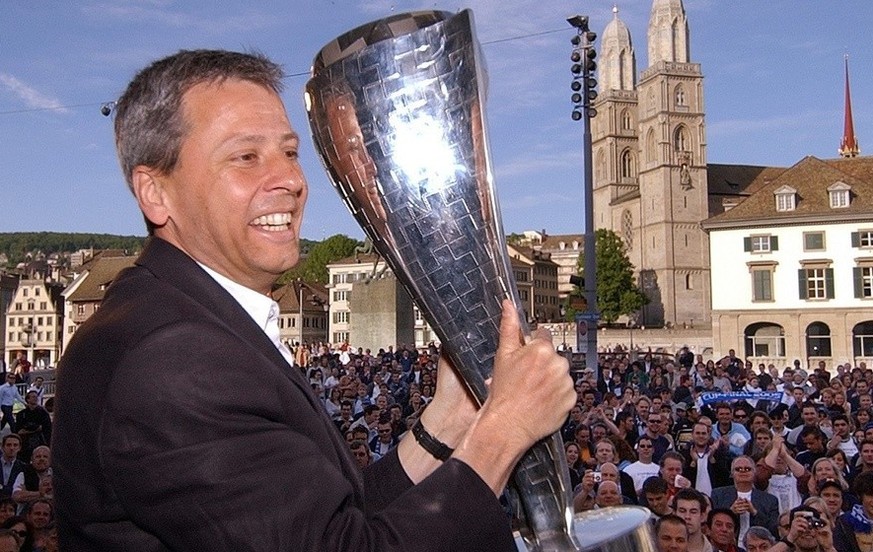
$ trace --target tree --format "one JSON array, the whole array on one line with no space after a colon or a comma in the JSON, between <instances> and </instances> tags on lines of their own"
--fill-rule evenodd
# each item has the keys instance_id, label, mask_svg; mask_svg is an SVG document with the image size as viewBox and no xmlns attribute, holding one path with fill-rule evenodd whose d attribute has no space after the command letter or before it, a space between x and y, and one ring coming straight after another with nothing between
<instances>
[{"instance_id":1,"label":"tree","mask_svg":"<svg viewBox=\"0 0 873 552\"><path fill-rule=\"evenodd\" d=\"M634 280L634 267L628 258L624 243L616 233L610 230L598 229L595 233L595 249L597 306L602 319L608 323L612 323L622 315L630 315L648 304L649 300ZM585 251L578 260L579 272L583 272Z\"/></svg>"},{"instance_id":2,"label":"tree","mask_svg":"<svg viewBox=\"0 0 873 552\"><path fill-rule=\"evenodd\" d=\"M297 266L285 273L280 279L279 283L286 283L298 278L308 282L318 282L327 285L329 276L327 265L343 258L351 256L360 242L341 234L337 234L312 245L307 256L300 261Z\"/></svg>"}]
</instances>

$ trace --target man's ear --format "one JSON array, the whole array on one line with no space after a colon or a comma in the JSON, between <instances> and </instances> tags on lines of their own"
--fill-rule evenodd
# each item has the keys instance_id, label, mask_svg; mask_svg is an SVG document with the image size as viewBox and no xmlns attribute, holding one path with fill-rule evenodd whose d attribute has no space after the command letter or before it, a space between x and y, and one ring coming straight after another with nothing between
<instances>
[{"instance_id":1,"label":"man's ear","mask_svg":"<svg viewBox=\"0 0 873 552\"><path fill-rule=\"evenodd\" d=\"M147 220L157 227L164 226L169 218L168 198L164 187L165 183L159 172L146 166L138 166L133 169L132 180L133 191L140 209Z\"/></svg>"}]
</instances>

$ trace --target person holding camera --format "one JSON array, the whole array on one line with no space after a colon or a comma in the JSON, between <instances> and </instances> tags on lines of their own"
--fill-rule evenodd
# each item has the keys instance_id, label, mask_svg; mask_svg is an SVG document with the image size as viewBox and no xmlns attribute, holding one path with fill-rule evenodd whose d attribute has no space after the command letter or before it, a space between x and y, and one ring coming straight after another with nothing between
<instances>
[{"instance_id":1,"label":"person holding camera","mask_svg":"<svg viewBox=\"0 0 873 552\"><path fill-rule=\"evenodd\" d=\"M801 506L791 510L790 519L790 527L786 536L771 547L768 552L844 552L848 549L836 547L833 531L829 522L821 517L820 513L810 506Z\"/></svg>"},{"instance_id":2,"label":"person holding camera","mask_svg":"<svg viewBox=\"0 0 873 552\"><path fill-rule=\"evenodd\" d=\"M863 472L858 475L853 482L852 489L861 502L847 512L843 513L837 520L833 532L834 547L840 552L860 552L873 550L873 472Z\"/></svg>"}]
</instances>

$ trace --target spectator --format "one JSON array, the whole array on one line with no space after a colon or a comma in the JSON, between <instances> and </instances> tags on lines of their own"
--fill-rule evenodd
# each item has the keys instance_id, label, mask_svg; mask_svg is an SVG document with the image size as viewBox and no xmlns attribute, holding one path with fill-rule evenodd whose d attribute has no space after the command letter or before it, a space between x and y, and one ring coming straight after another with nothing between
<instances>
[{"instance_id":1,"label":"spectator","mask_svg":"<svg viewBox=\"0 0 873 552\"><path fill-rule=\"evenodd\" d=\"M665 421L660 412L652 412L648 418L644 435L650 438L653 444L653 461L659 462L666 452L670 449L671 445L670 441L661 433L662 425Z\"/></svg>"},{"instance_id":2,"label":"spectator","mask_svg":"<svg viewBox=\"0 0 873 552\"><path fill-rule=\"evenodd\" d=\"M40 489L40 481L52 476L50 449L46 446L39 446L33 452L31 458L30 465L18 473L13 484L12 494L11 496L14 501L20 505L25 505L35 500L42 498L46 498L44 491Z\"/></svg>"},{"instance_id":3,"label":"spectator","mask_svg":"<svg viewBox=\"0 0 873 552\"><path fill-rule=\"evenodd\" d=\"M682 475L684 468L684 461L681 455L674 451L668 451L661 460L660 465L659 475L666 483L668 487L668 498L672 498L679 488L688 488L692 487L691 481Z\"/></svg>"},{"instance_id":4,"label":"spectator","mask_svg":"<svg viewBox=\"0 0 873 552\"><path fill-rule=\"evenodd\" d=\"M27 468L26 464L17 458L19 452L21 448L21 439L17 434L13 433L3 437L2 442L2 458L0 458L0 464L2 464L2 490L0 490L0 498L7 498L11 497L16 477Z\"/></svg>"},{"instance_id":5,"label":"spectator","mask_svg":"<svg viewBox=\"0 0 873 552\"><path fill-rule=\"evenodd\" d=\"M853 506L851 510L843 514L838 518L833 535L834 547L840 552L860 552L873 549L873 472L865 472L858 475L853 482L853 492L859 499L860 504Z\"/></svg>"},{"instance_id":6,"label":"spectator","mask_svg":"<svg viewBox=\"0 0 873 552\"><path fill-rule=\"evenodd\" d=\"M809 470L816 461L826 457L827 451L825 447L825 433L817 425L813 426L806 425L802 427L797 440L799 451L796 456L796 461ZM802 450L799 448L802 443Z\"/></svg>"},{"instance_id":7,"label":"spectator","mask_svg":"<svg viewBox=\"0 0 873 552\"><path fill-rule=\"evenodd\" d=\"M598 486L595 502L595 508L603 508L613 506L618 506L622 504L622 497L618 485L612 481L607 481L603 480Z\"/></svg>"},{"instance_id":8,"label":"spectator","mask_svg":"<svg viewBox=\"0 0 873 552\"><path fill-rule=\"evenodd\" d=\"M637 443L637 448L638 460L622 469L627 474L633 479L635 490L638 495L641 491L644 483L648 478L659 474L660 466L653 462L653 443L650 437L645 435L640 437Z\"/></svg>"},{"instance_id":9,"label":"spectator","mask_svg":"<svg viewBox=\"0 0 873 552\"><path fill-rule=\"evenodd\" d=\"M825 479L818 484L818 493L816 497L811 497L806 500L805 504L816 498L822 501L823 509L829 520L834 524L844 510L844 493L846 492L838 480L834 479Z\"/></svg>"},{"instance_id":10,"label":"spectator","mask_svg":"<svg viewBox=\"0 0 873 552\"><path fill-rule=\"evenodd\" d=\"M749 528L743 540L743 548L748 552L765 552L776 543L776 539L766 528L758 526L754 526Z\"/></svg>"},{"instance_id":11,"label":"spectator","mask_svg":"<svg viewBox=\"0 0 873 552\"><path fill-rule=\"evenodd\" d=\"M2 412L2 418L0 418L0 431L8 424L11 432L15 433L16 427L13 412L15 402L25 404L24 400L21 396L16 385L16 378L15 374L7 373L5 383L0 386L0 412Z\"/></svg>"},{"instance_id":12,"label":"spectator","mask_svg":"<svg viewBox=\"0 0 873 552\"><path fill-rule=\"evenodd\" d=\"M801 413L802 424L792 429L787 438L788 444L794 447L797 452L799 453L805 450L807 446L803 439L801 432L806 428L812 428L822 430L825 435L822 439L822 449L824 449L824 442L832 437L832 431L828 428L820 428L819 424L818 409L817 404L810 402L806 402L802 404ZM809 430L803 435L810 435Z\"/></svg>"},{"instance_id":13,"label":"spectator","mask_svg":"<svg viewBox=\"0 0 873 552\"><path fill-rule=\"evenodd\" d=\"M800 491L806 496L818 496L818 485L823 481L829 479L833 479L838 481L845 491L849 489L847 482L831 459L825 457L815 461L806 475L800 479L798 486Z\"/></svg>"},{"instance_id":14,"label":"spectator","mask_svg":"<svg viewBox=\"0 0 873 552\"><path fill-rule=\"evenodd\" d=\"M755 485L758 489L766 492L777 498L780 513L785 513L800 505L803 498L798 490L800 480L808 474L807 470L794 459L789 452L782 436L775 436L764 457L756 463Z\"/></svg>"},{"instance_id":15,"label":"spectator","mask_svg":"<svg viewBox=\"0 0 873 552\"><path fill-rule=\"evenodd\" d=\"M713 439L710 431L706 424L698 422L693 426L691 447L683 453L685 467L683 475L691 481L693 487L709 497L714 489L729 484L730 459L728 449L720 439Z\"/></svg>"},{"instance_id":16,"label":"spectator","mask_svg":"<svg viewBox=\"0 0 873 552\"><path fill-rule=\"evenodd\" d=\"M693 489L680 489L674 498L674 508L676 515L684 521L687 531L688 552L712 552L712 545L703 533L703 524L706 519L707 509L707 501L701 493Z\"/></svg>"},{"instance_id":17,"label":"spectator","mask_svg":"<svg viewBox=\"0 0 873 552\"><path fill-rule=\"evenodd\" d=\"M713 509L728 509L737 516L738 523L739 541L744 536L749 527L756 525L765 527L773 534L777 533L779 509L778 501L774 496L764 491L754 488L753 484L755 477L755 463L750 457L740 456L733 460L731 467L734 485L713 489L712 498Z\"/></svg>"},{"instance_id":18,"label":"spectator","mask_svg":"<svg viewBox=\"0 0 873 552\"><path fill-rule=\"evenodd\" d=\"M706 526L708 537L713 547L713 551L722 552L740 552L737 545L738 539L739 525L739 521L736 514L729 509L719 508L713 507L708 513Z\"/></svg>"},{"instance_id":19,"label":"spectator","mask_svg":"<svg viewBox=\"0 0 873 552\"><path fill-rule=\"evenodd\" d=\"M18 412L16 419L17 433L22 437L22 449L19 454L19 458L25 462L29 462L33 450L37 447L49 444L51 440L52 426L51 416L38 402L38 395L36 391L30 391L25 394L25 408Z\"/></svg>"},{"instance_id":20,"label":"spectator","mask_svg":"<svg viewBox=\"0 0 873 552\"><path fill-rule=\"evenodd\" d=\"M680 517L670 514L668 514L659 518L655 524L655 532L658 552L687 552L695 550L689 547L689 534L686 525Z\"/></svg>"},{"instance_id":21,"label":"spectator","mask_svg":"<svg viewBox=\"0 0 873 552\"><path fill-rule=\"evenodd\" d=\"M571 484L570 488L574 490L581 481L580 469L584 470L579 459L579 446L573 441L565 443L565 451Z\"/></svg>"},{"instance_id":22,"label":"spectator","mask_svg":"<svg viewBox=\"0 0 873 552\"><path fill-rule=\"evenodd\" d=\"M371 451L380 458L384 456L398 445L398 441L393 432L390 416L383 415L379 420L377 427L377 437L371 440L369 444Z\"/></svg>"},{"instance_id":23,"label":"spectator","mask_svg":"<svg viewBox=\"0 0 873 552\"><path fill-rule=\"evenodd\" d=\"M0 552L18 552L20 551L18 538L10 529L0 530Z\"/></svg>"},{"instance_id":24,"label":"spectator","mask_svg":"<svg viewBox=\"0 0 873 552\"><path fill-rule=\"evenodd\" d=\"M48 526L53 520L53 507L51 502L45 499L38 499L29 505L25 512L25 518L35 530L41 530Z\"/></svg>"},{"instance_id":25,"label":"spectator","mask_svg":"<svg viewBox=\"0 0 873 552\"><path fill-rule=\"evenodd\" d=\"M732 458L736 457L741 455L744 447L751 437L745 427L741 424L733 421L733 412L730 406L725 403L720 403L715 406L715 411L718 422L712 426L712 438L722 440L722 445L727 447Z\"/></svg>"},{"instance_id":26,"label":"spectator","mask_svg":"<svg viewBox=\"0 0 873 552\"><path fill-rule=\"evenodd\" d=\"M17 537L20 552L31 552L33 549L35 536L33 528L25 518L20 516L14 516L7 519L0 527L0 529L8 530Z\"/></svg>"},{"instance_id":27,"label":"spectator","mask_svg":"<svg viewBox=\"0 0 873 552\"><path fill-rule=\"evenodd\" d=\"M17 514L17 508L15 502L9 498L0 499L0 525L4 522L9 518Z\"/></svg>"},{"instance_id":28,"label":"spectator","mask_svg":"<svg viewBox=\"0 0 873 552\"><path fill-rule=\"evenodd\" d=\"M353 455L359 467L363 469L370 465L373 460L372 452L365 441L359 440L353 440L349 445Z\"/></svg>"},{"instance_id":29,"label":"spectator","mask_svg":"<svg viewBox=\"0 0 873 552\"><path fill-rule=\"evenodd\" d=\"M771 548L771 552L828 552L835 549L841 552L846 552L851 549L841 547L841 543L837 545L830 522L822 518L818 511L808 506L801 506L791 511L790 520L790 527L786 537Z\"/></svg>"},{"instance_id":30,"label":"spectator","mask_svg":"<svg viewBox=\"0 0 873 552\"><path fill-rule=\"evenodd\" d=\"M670 500L668 496L668 486L666 481L660 476L651 477L644 482L642 490L643 500L656 519L672 513L670 506Z\"/></svg>"}]
</instances>

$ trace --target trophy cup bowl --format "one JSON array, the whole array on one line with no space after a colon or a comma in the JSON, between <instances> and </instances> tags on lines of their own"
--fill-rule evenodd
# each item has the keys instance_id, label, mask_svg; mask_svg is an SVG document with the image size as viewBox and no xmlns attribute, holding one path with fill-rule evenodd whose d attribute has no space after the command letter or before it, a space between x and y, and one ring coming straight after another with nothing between
<instances>
[{"instance_id":1,"label":"trophy cup bowl","mask_svg":"<svg viewBox=\"0 0 873 552\"><path fill-rule=\"evenodd\" d=\"M474 31L471 11L456 13L433 11L399 14L358 27L330 42L316 56L305 97L314 143L336 190L386 263L416 302L442 343L443 348L480 406L488 395L485 380L491 376L498 341L502 299L508 298L515 304L525 333L527 326L510 264L490 167L483 109L486 74ZM580 550L570 498L569 477L561 436L557 433L535 444L517 465L510 485L521 537L529 550Z\"/></svg>"}]
</instances>

